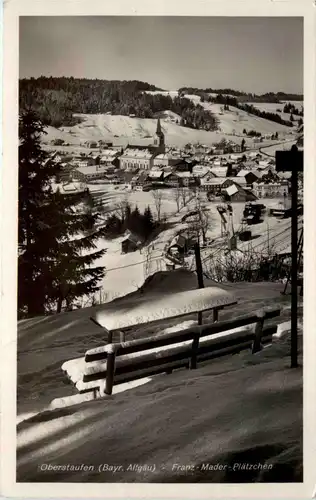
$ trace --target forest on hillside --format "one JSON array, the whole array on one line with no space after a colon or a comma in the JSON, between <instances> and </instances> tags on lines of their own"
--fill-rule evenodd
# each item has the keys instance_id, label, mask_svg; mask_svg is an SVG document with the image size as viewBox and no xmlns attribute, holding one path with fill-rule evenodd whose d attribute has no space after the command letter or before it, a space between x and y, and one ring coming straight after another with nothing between
<instances>
[{"instance_id":1,"label":"forest on hillside","mask_svg":"<svg viewBox=\"0 0 316 500\"><path fill-rule=\"evenodd\" d=\"M212 93L215 94L221 94L233 96L237 97L239 102L260 102L279 103L282 101L303 101L303 94L286 93L281 91L279 92L268 92L260 95L253 93L249 93L244 91L240 91L228 88L220 89L214 89L210 88L202 89L191 87L184 87L179 89L179 92L183 93L200 95L201 93L206 94Z\"/></svg>"},{"instance_id":2,"label":"forest on hillside","mask_svg":"<svg viewBox=\"0 0 316 500\"><path fill-rule=\"evenodd\" d=\"M238 98L230 94L224 94L210 95L203 90L195 89L186 89L179 92L180 96L185 96L188 90L194 90L194 94L200 96L202 102L208 102L220 104L224 104L224 109L229 110L229 106L233 106L248 113L286 126L292 127L293 125L291 118L288 120L283 119L278 113L270 112L258 109L258 108L245 102L240 102Z\"/></svg>"},{"instance_id":3,"label":"forest on hillside","mask_svg":"<svg viewBox=\"0 0 316 500\"><path fill-rule=\"evenodd\" d=\"M180 124L187 127L208 130L216 130L218 121L215 116L200 105L196 105L189 99L179 96L174 99L167 95L157 94L153 95L145 92L153 90L161 90L147 83L138 81L120 81L79 79L71 77L56 78L52 77L38 77L40 78L20 79L19 84L19 101L20 111L31 110L35 111L43 124L56 127L65 126L73 126L81 120L73 114L99 114L108 113L114 115L132 115L142 118L151 118L156 117L157 113L167 110L172 111L180 116Z\"/></svg>"}]
</instances>

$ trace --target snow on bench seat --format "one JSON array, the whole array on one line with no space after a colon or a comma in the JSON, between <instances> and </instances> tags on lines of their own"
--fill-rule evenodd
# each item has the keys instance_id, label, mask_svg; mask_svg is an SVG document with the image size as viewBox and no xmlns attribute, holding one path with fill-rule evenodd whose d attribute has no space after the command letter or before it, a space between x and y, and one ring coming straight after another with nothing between
<instances>
[{"instance_id":1,"label":"snow on bench seat","mask_svg":"<svg viewBox=\"0 0 316 500\"><path fill-rule=\"evenodd\" d=\"M92 319L102 327L109 331L120 330L138 325L145 324L161 320L169 319L230 305L235 304L237 301L234 295L227 291L217 287L208 287L206 288L168 294L157 294L150 297L135 297L119 304L114 302L106 304L98 309Z\"/></svg>"}]
</instances>

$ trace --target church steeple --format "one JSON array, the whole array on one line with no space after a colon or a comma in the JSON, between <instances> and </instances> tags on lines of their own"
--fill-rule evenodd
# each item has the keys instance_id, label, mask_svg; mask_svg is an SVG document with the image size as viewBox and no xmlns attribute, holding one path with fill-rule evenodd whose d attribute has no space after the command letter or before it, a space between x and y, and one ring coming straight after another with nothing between
<instances>
[{"instance_id":1,"label":"church steeple","mask_svg":"<svg viewBox=\"0 0 316 500\"><path fill-rule=\"evenodd\" d=\"M160 137L162 135L163 135L162 129L161 127L160 118L158 118L156 133L156 135Z\"/></svg>"},{"instance_id":2,"label":"church steeple","mask_svg":"<svg viewBox=\"0 0 316 500\"><path fill-rule=\"evenodd\" d=\"M165 151L165 140L164 133L163 133L160 121L160 118L158 118L156 133L156 136L159 140L159 144L158 148L160 153L164 153ZM158 139L157 142L158 144Z\"/></svg>"}]
</instances>

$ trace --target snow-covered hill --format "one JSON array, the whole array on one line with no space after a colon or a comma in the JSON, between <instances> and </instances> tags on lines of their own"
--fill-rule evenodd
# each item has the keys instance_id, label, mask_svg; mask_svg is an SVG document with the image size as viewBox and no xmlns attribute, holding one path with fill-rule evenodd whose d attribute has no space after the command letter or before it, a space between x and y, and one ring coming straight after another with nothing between
<instances>
[{"instance_id":1,"label":"snow-covered hill","mask_svg":"<svg viewBox=\"0 0 316 500\"><path fill-rule=\"evenodd\" d=\"M219 130L211 132L179 126L180 116L167 109L159 115L162 121L162 126L167 145L181 147L188 143L200 143L210 145L224 138L232 139L236 136L242 137L244 129L248 130L255 130L263 135L278 132L280 138L287 137L293 132L291 128L247 113L232 106L229 111L224 111L222 105L210 103L201 103L199 96L189 94L185 96L192 100L195 104L199 103L207 110L211 111L218 118ZM147 119L120 115L98 114L80 114L81 123L71 127L62 127L58 129L50 126L46 128L47 135L43 136L43 141L49 143L56 138L61 139L72 145L79 145L90 140L116 141L120 138L129 139L152 137L156 131L157 118ZM175 98L178 91L161 92ZM250 146L254 143L251 139L245 139ZM261 104L260 109L264 109Z\"/></svg>"},{"instance_id":2,"label":"snow-covered hill","mask_svg":"<svg viewBox=\"0 0 316 500\"><path fill-rule=\"evenodd\" d=\"M219 122L219 127L222 132L227 133L233 133L234 130L237 135L241 135L244 129L248 130L255 130L263 135L266 134L273 134L277 132L280 134L287 134L290 132L291 128L266 119L255 116L248 113L233 106L229 106L229 110L224 111L224 106L221 104L201 102L199 96L191 94L187 94L186 97L192 100L195 104L199 103L204 109L212 112L217 118ZM265 103L258 109L270 111L269 109L265 109Z\"/></svg>"},{"instance_id":3,"label":"snow-covered hill","mask_svg":"<svg viewBox=\"0 0 316 500\"><path fill-rule=\"evenodd\" d=\"M59 138L72 145L79 145L89 140L118 141L120 137L125 140L138 138L151 137L155 134L157 123L157 119L148 119L136 118L120 115L80 115L82 122L72 127L62 127L59 129L49 126L46 130L47 134L43 138L43 142L49 142L57 138ZM167 145L181 147L188 143L201 143L210 145L224 138L228 134L222 134L215 132L209 132L202 130L196 130L184 127L170 121L169 115L166 120L162 119L162 127Z\"/></svg>"}]
</instances>

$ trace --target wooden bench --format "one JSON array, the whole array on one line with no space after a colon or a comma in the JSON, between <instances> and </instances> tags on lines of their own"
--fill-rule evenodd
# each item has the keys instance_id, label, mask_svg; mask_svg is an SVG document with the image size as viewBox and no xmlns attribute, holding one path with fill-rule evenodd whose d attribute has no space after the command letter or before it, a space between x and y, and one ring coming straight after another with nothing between
<instances>
[{"instance_id":1,"label":"wooden bench","mask_svg":"<svg viewBox=\"0 0 316 500\"><path fill-rule=\"evenodd\" d=\"M160 321L179 318L185 316L196 313L200 313L211 310L213 311L213 322L218 320L219 311L225 307L233 305L237 303L235 296L231 293L218 287L206 287L206 288L166 294L158 293L143 297L137 296L118 303L112 302L99 307L96 313L91 319L92 321L103 328L109 344L113 342L113 334L119 333L121 342L125 341L125 333L130 330L138 326L151 324Z\"/></svg>"},{"instance_id":2,"label":"wooden bench","mask_svg":"<svg viewBox=\"0 0 316 500\"><path fill-rule=\"evenodd\" d=\"M277 328L276 323L264 328L264 321L280 315L280 309L275 308L259 311L251 315L244 316L231 320L191 327L185 330L168 333L160 333L151 337L123 342L111 343L107 345L88 350L84 358L69 361L63 364L63 369L71 379L80 393L94 391L95 397L112 394L113 386L119 384L162 373L169 373L178 368L186 368L195 369L198 363L206 360L240 352L245 349L251 349L253 353L258 352L264 344L272 341L272 336ZM238 328L242 330L231 331Z\"/></svg>"}]
</instances>

